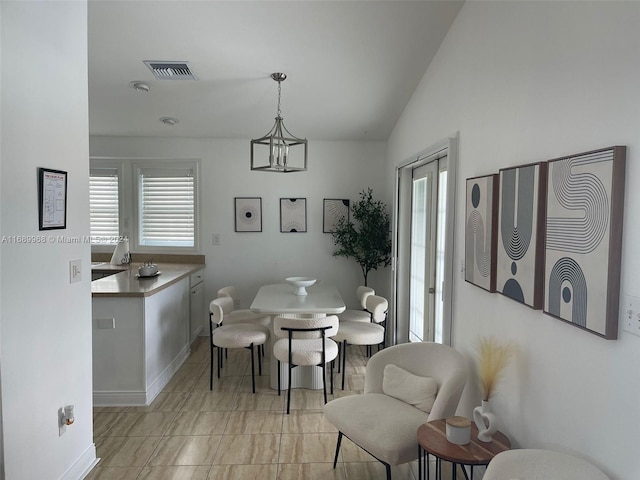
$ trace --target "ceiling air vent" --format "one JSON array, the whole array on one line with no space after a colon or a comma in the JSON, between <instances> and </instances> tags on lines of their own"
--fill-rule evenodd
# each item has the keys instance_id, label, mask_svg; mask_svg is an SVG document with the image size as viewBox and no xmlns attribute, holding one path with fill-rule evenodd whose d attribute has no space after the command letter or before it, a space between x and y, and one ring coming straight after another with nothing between
<instances>
[{"instance_id":1,"label":"ceiling air vent","mask_svg":"<svg viewBox=\"0 0 640 480\"><path fill-rule=\"evenodd\" d=\"M187 62L167 61L143 61L153 73L156 78L163 80L196 80L196 78L191 71Z\"/></svg>"}]
</instances>

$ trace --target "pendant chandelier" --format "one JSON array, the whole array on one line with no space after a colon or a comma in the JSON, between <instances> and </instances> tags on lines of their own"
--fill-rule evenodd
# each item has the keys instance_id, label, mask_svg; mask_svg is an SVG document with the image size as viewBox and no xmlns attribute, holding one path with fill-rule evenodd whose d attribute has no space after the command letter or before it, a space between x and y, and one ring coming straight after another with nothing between
<instances>
[{"instance_id":1,"label":"pendant chandelier","mask_svg":"<svg viewBox=\"0 0 640 480\"><path fill-rule=\"evenodd\" d=\"M307 139L298 138L291 134L284 125L281 113L281 83L288 77L283 73L272 73L271 78L278 82L278 95L277 114L274 125L268 133L263 137L251 140L251 170L255 170L286 173L302 171L307 171Z\"/></svg>"}]
</instances>

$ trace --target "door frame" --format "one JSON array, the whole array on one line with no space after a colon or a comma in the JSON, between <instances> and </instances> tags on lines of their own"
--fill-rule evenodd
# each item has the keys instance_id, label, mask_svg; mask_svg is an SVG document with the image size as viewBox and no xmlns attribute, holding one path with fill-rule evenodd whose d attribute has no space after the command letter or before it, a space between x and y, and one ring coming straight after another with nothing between
<instances>
[{"instance_id":1,"label":"door frame","mask_svg":"<svg viewBox=\"0 0 640 480\"><path fill-rule=\"evenodd\" d=\"M401 236L400 233L410 231L410 209L401 216L400 206L411 203L411 188L400 191L401 181L411 180L411 171L416 167L447 155L447 211L445 221L445 244L451 248L445 249L443 297L443 344L451 345L453 302L454 260L455 206L457 176L459 133L455 135L439 142L400 162L395 168L394 196L392 222L392 258L391 299L389 311L390 343L395 344L408 342L408 302L409 288L404 284L403 274L410 269L409 251L410 235Z\"/></svg>"}]
</instances>

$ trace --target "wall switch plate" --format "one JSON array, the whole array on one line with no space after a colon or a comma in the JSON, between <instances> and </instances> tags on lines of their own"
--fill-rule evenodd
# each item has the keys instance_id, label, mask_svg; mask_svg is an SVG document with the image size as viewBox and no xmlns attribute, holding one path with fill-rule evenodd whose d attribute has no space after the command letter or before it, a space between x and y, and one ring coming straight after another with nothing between
<instances>
[{"instance_id":1,"label":"wall switch plate","mask_svg":"<svg viewBox=\"0 0 640 480\"><path fill-rule=\"evenodd\" d=\"M212 245L220 245L221 240L220 239L220 234L216 233L212 234Z\"/></svg>"},{"instance_id":2,"label":"wall switch plate","mask_svg":"<svg viewBox=\"0 0 640 480\"><path fill-rule=\"evenodd\" d=\"M79 259L69 261L69 279L70 283L75 283L81 281L81 260Z\"/></svg>"},{"instance_id":3,"label":"wall switch plate","mask_svg":"<svg viewBox=\"0 0 640 480\"><path fill-rule=\"evenodd\" d=\"M58 419L59 436L62 436L66 431L66 424L64 421L64 408L60 408L59 410L58 408L58 414L57 421Z\"/></svg>"},{"instance_id":4,"label":"wall switch plate","mask_svg":"<svg viewBox=\"0 0 640 480\"><path fill-rule=\"evenodd\" d=\"M623 302L621 306L620 319L624 331L640 336L640 297L637 297L625 294L623 297Z\"/></svg>"}]
</instances>

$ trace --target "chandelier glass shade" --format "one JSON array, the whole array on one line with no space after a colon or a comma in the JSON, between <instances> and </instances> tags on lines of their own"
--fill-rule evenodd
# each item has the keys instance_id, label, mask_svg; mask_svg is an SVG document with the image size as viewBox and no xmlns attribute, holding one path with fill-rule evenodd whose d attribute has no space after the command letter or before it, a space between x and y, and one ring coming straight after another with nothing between
<instances>
[{"instance_id":1,"label":"chandelier glass shade","mask_svg":"<svg viewBox=\"0 0 640 480\"><path fill-rule=\"evenodd\" d=\"M262 137L251 140L251 170L286 173L303 171L307 171L308 145L307 139L297 137L290 133L284 124L280 109L281 93L281 82L287 78L285 73L272 73L271 78L278 82L278 106L274 124L269 132Z\"/></svg>"}]
</instances>

